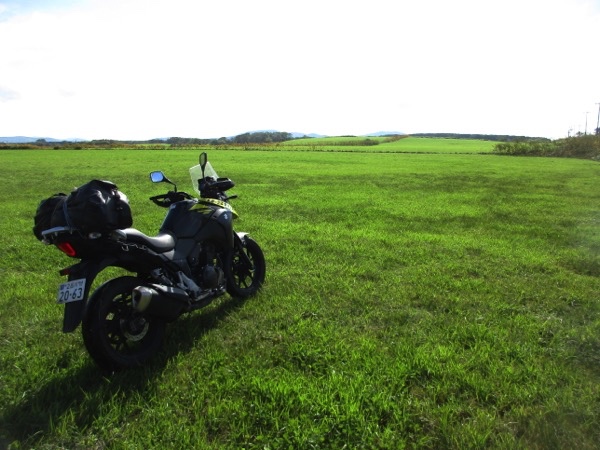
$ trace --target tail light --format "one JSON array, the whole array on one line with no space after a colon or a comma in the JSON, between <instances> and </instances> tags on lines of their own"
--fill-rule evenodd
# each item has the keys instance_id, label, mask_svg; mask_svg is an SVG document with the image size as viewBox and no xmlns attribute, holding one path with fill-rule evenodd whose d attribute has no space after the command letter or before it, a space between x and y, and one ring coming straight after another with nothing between
<instances>
[{"instance_id":1,"label":"tail light","mask_svg":"<svg viewBox=\"0 0 600 450\"><path fill-rule=\"evenodd\" d=\"M76 251L70 243L65 241L57 244L56 245L59 249L60 250L70 257L75 257L77 253L76 252Z\"/></svg>"}]
</instances>

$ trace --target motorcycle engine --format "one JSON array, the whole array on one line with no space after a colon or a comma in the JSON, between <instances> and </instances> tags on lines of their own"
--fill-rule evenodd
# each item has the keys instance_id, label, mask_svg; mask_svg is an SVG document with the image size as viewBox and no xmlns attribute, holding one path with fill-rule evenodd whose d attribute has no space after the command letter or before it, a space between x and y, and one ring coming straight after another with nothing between
<instances>
[{"instance_id":1,"label":"motorcycle engine","mask_svg":"<svg viewBox=\"0 0 600 450\"><path fill-rule=\"evenodd\" d=\"M202 283L205 288L217 288L224 280L224 274L222 270L218 267L213 265L206 265L202 270Z\"/></svg>"}]
</instances>

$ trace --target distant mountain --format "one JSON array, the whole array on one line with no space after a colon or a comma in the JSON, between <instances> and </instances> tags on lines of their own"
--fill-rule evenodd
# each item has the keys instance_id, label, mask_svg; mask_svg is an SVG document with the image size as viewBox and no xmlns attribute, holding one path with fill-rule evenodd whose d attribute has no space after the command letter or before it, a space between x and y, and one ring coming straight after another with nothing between
<instances>
[{"instance_id":1,"label":"distant mountain","mask_svg":"<svg viewBox=\"0 0 600 450\"><path fill-rule=\"evenodd\" d=\"M77 138L71 139L59 139L48 137L8 136L10 137L0 137L0 143L13 144L23 144L34 143L37 141L42 140L48 143L73 142L86 142L86 140ZM311 133L291 132L290 135L294 138L301 138L305 137L312 138L316 138L329 137L326 135L315 133ZM380 131L367 134L363 136L369 136L373 137L377 136L396 135L406 135L402 132L384 131ZM259 133L264 132L277 133L280 131L274 130L254 130L243 134ZM168 138L162 137L153 139L154 140L166 141L172 138ZM229 139L235 138L237 136L230 136Z\"/></svg>"},{"instance_id":2,"label":"distant mountain","mask_svg":"<svg viewBox=\"0 0 600 450\"><path fill-rule=\"evenodd\" d=\"M325 135L313 133L289 132L293 139L298 138L309 137L311 138L328 137ZM273 129L265 129L261 130L256 130L248 131L242 134L265 133L280 133L281 131ZM235 138L237 135L235 136L229 136L229 140Z\"/></svg>"},{"instance_id":3,"label":"distant mountain","mask_svg":"<svg viewBox=\"0 0 600 450\"><path fill-rule=\"evenodd\" d=\"M27 137L23 136L13 136L11 137L0 137L0 143L10 143L12 144L31 143L35 142L40 139L44 139L48 142L50 142L50 139L48 138Z\"/></svg>"},{"instance_id":4,"label":"distant mountain","mask_svg":"<svg viewBox=\"0 0 600 450\"><path fill-rule=\"evenodd\" d=\"M369 136L373 137L378 136L400 135L405 135L406 133L394 131L378 131L378 132L366 134L365 136Z\"/></svg>"},{"instance_id":5,"label":"distant mountain","mask_svg":"<svg viewBox=\"0 0 600 450\"><path fill-rule=\"evenodd\" d=\"M37 137L15 136L10 137L0 137L0 143L19 144L33 143L40 140L52 143L69 141L67 142L81 142L85 140L79 139L58 139L46 137Z\"/></svg>"},{"instance_id":6,"label":"distant mountain","mask_svg":"<svg viewBox=\"0 0 600 450\"><path fill-rule=\"evenodd\" d=\"M293 132L289 134L291 134L293 138L301 138L305 137L314 138L319 138L326 137L328 136L320 134L312 133L307 133L309 134L297 132Z\"/></svg>"}]
</instances>

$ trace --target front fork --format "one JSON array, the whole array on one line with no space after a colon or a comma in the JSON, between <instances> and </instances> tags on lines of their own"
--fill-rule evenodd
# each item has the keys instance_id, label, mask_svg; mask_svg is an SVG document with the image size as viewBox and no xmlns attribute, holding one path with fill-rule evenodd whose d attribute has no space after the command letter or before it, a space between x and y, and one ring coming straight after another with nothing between
<instances>
[{"instance_id":1,"label":"front fork","mask_svg":"<svg viewBox=\"0 0 600 450\"><path fill-rule=\"evenodd\" d=\"M70 302L65 304L63 323L63 333L71 332L75 330L81 322L84 314L91 286L97 275L105 268L111 265L116 261L116 257L107 257L100 260L83 260L59 271L60 275L67 276L69 281L85 278L86 282L84 297L81 301Z\"/></svg>"},{"instance_id":2,"label":"front fork","mask_svg":"<svg viewBox=\"0 0 600 450\"><path fill-rule=\"evenodd\" d=\"M243 249L246 245L246 237L250 234L246 232L234 232L234 252L237 246L241 249ZM240 253L249 261L249 260L245 254L245 252L241 251Z\"/></svg>"}]
</instances>

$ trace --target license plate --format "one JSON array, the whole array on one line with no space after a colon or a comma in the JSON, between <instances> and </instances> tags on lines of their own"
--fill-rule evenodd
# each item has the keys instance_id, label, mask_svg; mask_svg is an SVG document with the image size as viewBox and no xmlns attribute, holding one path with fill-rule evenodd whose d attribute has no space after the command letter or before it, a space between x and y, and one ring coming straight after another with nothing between
<instances>
[{"instance_id":1,"label":"license plate","mask_svg":"<svg viewBox=\"0 0 600 450\"><path fill-rule=\"evenodd\" d=\"M77 301L83 300L85 291L86 280L87 279L84 278L80 279L74 280L63 283L59 286L57 299L57 303L62 304Z\"/></svg>"}]
</instances>

